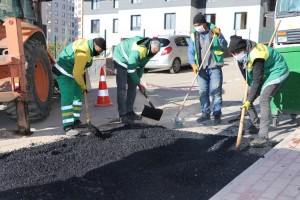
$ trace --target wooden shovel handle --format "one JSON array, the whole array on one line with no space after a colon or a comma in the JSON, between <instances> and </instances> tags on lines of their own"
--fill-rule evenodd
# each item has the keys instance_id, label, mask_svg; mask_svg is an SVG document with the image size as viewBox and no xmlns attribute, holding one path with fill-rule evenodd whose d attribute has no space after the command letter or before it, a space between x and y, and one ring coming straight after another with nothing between
<instances>
[{"instance_id":1,"label":"wooden shovel handle","mask_svg":"<svg viewBox=\"0 0 300 200\"><path fill-rule=\"evenodd\" d=\"M236 149L238 149L239 151L241 144L242 136L242 132L244 123L245 113L246 112L245 108L242 108L240 120L238 134L236 144ZM243 102L245 102L247 98L248 89L249 87L247 83L246 84L244 92Z\"/></svg>"},{"instance_id":2,"label":"wooden shovel handle","mask_svg":"<svg viewBox=\"0 0 300 200\"><path fill-rule=\"evenodd\" d=\"M85 90L84 94L84 98L86 113L86 118L87 124L90 124L90 115L88 103L87 93Z\"/></svg>"},{"instance_id":3,"label":"wooden shovel handle","mask_svg":"<svg viewBox=\"0 0 300 200\"><path fill-rule=\"evenodd\" d=\"M155 107L151 101L150 100L147 94L145 93L142 94L146 97L146 99L151 107L155 109Z\"/></svg>"}]
</instances>

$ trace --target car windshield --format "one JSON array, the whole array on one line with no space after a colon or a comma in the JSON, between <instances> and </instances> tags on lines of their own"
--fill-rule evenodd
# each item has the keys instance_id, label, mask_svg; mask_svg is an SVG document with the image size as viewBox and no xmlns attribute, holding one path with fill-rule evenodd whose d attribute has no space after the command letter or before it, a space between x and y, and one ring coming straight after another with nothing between
<instances>
[{"instance_id":1,"label":"car windshield","mask_svg":"<svg viewBox=\"0 0 300 200\"><path fill-rule=\"evenodd\" d=\"M161 46L161 47L165 47L169 45L170 43L170 41L168 39L164 38L153 38L156 40L160 42Z\"/></svg>"},{"instance_id":2,"label":"car windshield","mask_svg":"<svg viewBox=\"0 0 300 200\"><path fill-rule=\"evenodd\" d=\"M278 0L276 10L276 14L278 17L282 16L300 14L300 1L298 0Z\"/></svg>"}]
</instances>

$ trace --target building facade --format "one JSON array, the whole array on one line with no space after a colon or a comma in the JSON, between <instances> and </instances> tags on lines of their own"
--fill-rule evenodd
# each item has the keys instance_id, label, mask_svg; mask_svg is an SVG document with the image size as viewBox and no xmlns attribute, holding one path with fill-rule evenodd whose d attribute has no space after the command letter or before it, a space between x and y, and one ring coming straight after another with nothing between
<instances>
[{"instance_id":1,"label":"building facade","mask_svg":"<svg viewBox=\"0 0 300 200\"><path fill-rule=\"evenodd\" d=\"M65 45L73 41L77 34L76 20L78 20L74 16L74 0L53 0L49 2L43 2L42 9L42 13L43 25L44 25L48 43L53 43L55 40L63 45Z\"/></svg>"},{"instance_id":2,"label":"building facade","mask_svg":"<svg viewBox=\"0 0 300 200\"><path fill-rule=\"evenodd\" d=\"M81 13L82 17L78 26L79 37L92 38L101 36L106 38L109 49L119 43L124 38L132 37L137 35L142 36L151 37L159 35L172 34L189 34L192 27L192 23L194 15L201 11L206 15L207 21L214 23L221 28L222 32L228 41L231 35L235 34L243 36L245 38L260 42L268 42L272 34L274 27L273 19L267 18L264 15L274 10L275 0L205 0L139 0L79 0L81 5Z\"/></svg>"}]
</instances>

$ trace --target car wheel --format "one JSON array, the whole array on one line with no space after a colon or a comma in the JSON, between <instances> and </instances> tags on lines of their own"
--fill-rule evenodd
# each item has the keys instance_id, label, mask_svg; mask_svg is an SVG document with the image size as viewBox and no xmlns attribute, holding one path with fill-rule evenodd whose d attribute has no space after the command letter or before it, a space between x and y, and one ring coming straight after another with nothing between
<instances>
[{"instance_id":1,"label":"car wheel","mask_svg":"<svg viewBox=\"0 0 300 200\"><path fill-rule=\"evenodd\" d=\"M170 69L170 73L175 74L173 73L178 73L180 70L181 66L181 62L179 58L175 58Z\"/></svg>"}]
</instances>

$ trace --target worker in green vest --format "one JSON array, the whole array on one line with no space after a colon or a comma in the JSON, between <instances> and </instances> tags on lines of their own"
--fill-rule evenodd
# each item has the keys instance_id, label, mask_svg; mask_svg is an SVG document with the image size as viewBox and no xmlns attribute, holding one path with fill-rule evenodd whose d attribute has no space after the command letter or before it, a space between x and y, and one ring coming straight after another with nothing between
<instances>
[{"instance_id":1,"label":"worker in green vest","mask_svg":"<svg viewBox=\"0 0 300 200\"><path fill-rule=\"evenodd\" d=\"M86 69L92 65L93 60L93 56L96 56L102 53L106 48L106 41L102 38L89 39L91 40L84 39L80 39L75 41L67 46L60 54L57 62L53 68L53 73L55 74L55 78L59 86L60 93L61 97L61 108L63 128L67 136L74 136L79 134L79 131L75 128L82 128L86 126L86 124L83 124L80 120L80 116L82 108L82 94L87 91L87 87L84 78L84 74Z\"/></svg>"},{"instance_id":2,"label":"worker in green vest","mask_svg":"<svg viewBox=\"0 0 300 200\"><path fill-rule=\"evenodd\" d=\"M234 35L230 37L229 50L236 60L241 71L247 83L250 87L246 100L240 108L245 108L249 115L252 123L248 131L250 133L258 133L258 135L249 145L253 147L264 147L269 145L269 138L268 136L271 113L270 102L272 98L280 88L284 80L288 77L289 73L288 67L283 57L276 51L272 48L263 44L254 42L254 41L244 39L239 36ZM253 105L253 103L259 95L259 103L261 116L259 120L256 110Z\"/></svg>"},{"instance_id":3,"label":"worker in green vest","mask_svg":"<svg viewBox=\"0 0 300 200\"><path fill-rule=\"evenodd\" d=\"M126 39L119 43L115 48L113 54L113 61L116 72L117 94L118 110L121 123L130 123L136 120L140 120L143 118L134 112L133 107L135 100L136 95L136 91L137 85L142 94L145 93L145 87L140 83L140 79L143 74L145 66L150 59L160 51L160 42L154 39L136 36L136 37Z\"/></svg>"}]
</instances>

